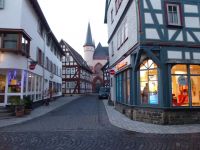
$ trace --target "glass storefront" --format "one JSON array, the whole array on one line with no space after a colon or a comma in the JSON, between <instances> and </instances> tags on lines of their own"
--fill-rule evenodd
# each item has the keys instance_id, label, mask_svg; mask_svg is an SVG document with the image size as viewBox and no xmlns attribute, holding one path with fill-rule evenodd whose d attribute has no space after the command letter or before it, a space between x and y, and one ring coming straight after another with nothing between
<instances>
[{"instance_id":1,"label":"glass storefront","mask_svg":"<svg viewBox=\"0 0 200 150\"><path fill-rule=\"evenodd\" d=\"M140 66L140 90L141 100L141 104L158 104L158 70L157 66L152 60L148 59L149 60L145 60Z\"/></svg>"},{"instance_id":2,"label":"glass storefront","mask_svg":"<svg viewBox=\"0 0 200 150\"><path fill-rule=\"evenodd\" d=\"M129 70L125 70L127 71L123 71L123 72L118 74L117 76L116 74L116 95L117 101L125 104L130 104L130 90L131 78L130 80L131 74L130 76L131 71Z\"/></svg>"},{"instance_id":3,"label":"glass storefront","mask_svg":"<svg viewBox=\"0 0 200 150\"><path fill-rule=\"evenodd\" d=\"M171 70L172 92L172 106L200 106L200 85L199 87L200 81L200 65L174 65Z\"/></svg>"}]
</instances>

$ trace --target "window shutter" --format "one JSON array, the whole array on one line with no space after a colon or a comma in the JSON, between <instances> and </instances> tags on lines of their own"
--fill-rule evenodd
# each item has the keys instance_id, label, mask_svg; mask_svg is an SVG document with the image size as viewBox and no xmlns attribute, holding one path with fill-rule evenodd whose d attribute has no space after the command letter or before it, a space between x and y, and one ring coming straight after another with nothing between
<instances>
[{"instance_id":1,"label":"window shutter","mask_svg":"<svg viewBox=\"0 0 200 150\"><path fill-rule=\"evenodd\" d=\"M3 9L4 7L4 0L0 0L0 9Z\"/></svg>"}]
</instances>

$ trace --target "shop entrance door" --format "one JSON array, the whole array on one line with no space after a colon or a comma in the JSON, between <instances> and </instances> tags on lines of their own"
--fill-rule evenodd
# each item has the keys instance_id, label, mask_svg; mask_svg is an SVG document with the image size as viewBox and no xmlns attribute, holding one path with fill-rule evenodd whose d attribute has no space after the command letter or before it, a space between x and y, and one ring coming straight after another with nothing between
<instances>
[{"instance_id":1,"label":"shop entrance door","mask_svg":"<svg viewBox=\"0 0 200 150\"><path fill-rule=\"evenodd\" d=\"M6 80L6 75L0 73L0 106L5 106L5 94Z\"/></svg>"}]
</instances>

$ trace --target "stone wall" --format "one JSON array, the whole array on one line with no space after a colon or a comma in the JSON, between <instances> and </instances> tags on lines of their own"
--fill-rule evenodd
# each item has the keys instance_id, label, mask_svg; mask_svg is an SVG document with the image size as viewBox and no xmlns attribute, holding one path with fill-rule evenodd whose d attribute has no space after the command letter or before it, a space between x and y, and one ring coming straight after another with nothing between
<instances>
[{"instance_id":1,"label":"stone wall","mask_svg":"<svg viewBox=\"0 0 200 150\"><path fill-rule=\"evenodd\" d=\"M128 117L133 120L139 121L156 124L185 124L200 123L200 108L192 108L194 109L188 108L183 108L179 109L175 108L167 109L161 108L157 108L139 107L133 107L127 106L117 103L116 102L115 109L117 110L124 114Z\"/></svg>"}]
</instances>

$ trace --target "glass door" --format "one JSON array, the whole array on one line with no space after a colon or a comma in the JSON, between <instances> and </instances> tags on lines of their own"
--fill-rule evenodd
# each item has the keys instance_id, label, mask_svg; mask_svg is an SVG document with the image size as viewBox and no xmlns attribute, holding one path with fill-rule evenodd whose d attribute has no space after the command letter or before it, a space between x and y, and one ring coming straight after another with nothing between
<instances>
[{"instance_id":1,"label":"glass door","mask_svg":"<svg viewBox=\"0 0 200 150\"><path fill-rule=\"evenodd\" d=\"M5 104L5 94L6 80L6 75L5 75L1 73L0 74L0 106L4 106Z\"/></svg>"}]
</instances>

